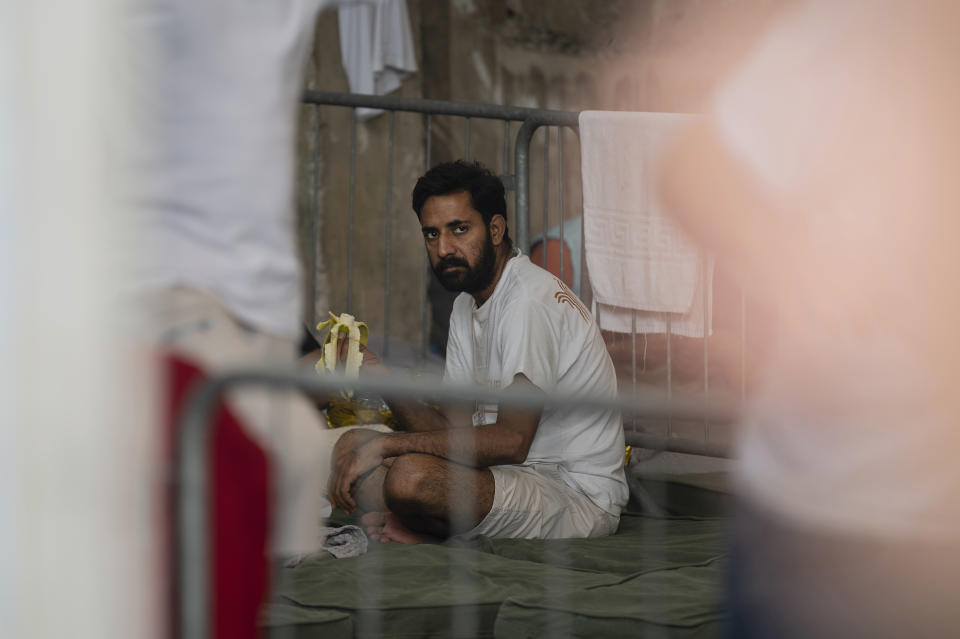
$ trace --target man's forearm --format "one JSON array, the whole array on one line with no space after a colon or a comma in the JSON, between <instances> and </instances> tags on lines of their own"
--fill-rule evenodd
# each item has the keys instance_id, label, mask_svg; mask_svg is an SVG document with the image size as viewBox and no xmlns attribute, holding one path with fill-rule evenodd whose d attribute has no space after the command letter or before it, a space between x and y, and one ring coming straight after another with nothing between
<instances>
[{"instance_id":1,"label":"man's forearm","mask_svg":"<svg viewBox=\"0 0 960 639\"><path fill-rule=\"evenodd\" d=\"M389 400L388 404L402 431L411 433L418 432L426 432L446 430L450 425L446 417L442 414L429 406L419 402Z\"/></svg>"},{"instance_id":2,"label":"man's forearm","mask_svg":"<svg viewBox=\"0 0 960 639\"><path fill-rule=\"evenodd\" d=\"M385 399L399 426L400 430L408 432L424 432L442 430L449 427L449 423L445 415L418 401L407 401L390 398ZM361 350L369 360L365 360L362 370L365 375L375 376L383 376L389 374L388 368L365 347Z\"/></svg>"},{"instance_id":3,"label":"man's forearm","mask_svg":"<svg viewBox=\"0 0 960 639\"><path fill-rule=\"evenodd\" d=\"M522 463L526 458L530 442L523 434L503 424L492 424L473 428L457 428L424 432L409 432L384 435L382 439L382 453L384 457L392 457L410 453L420 453L433 455L466 465L483 468L496 465Z\"/></svg>"}]
</instances>

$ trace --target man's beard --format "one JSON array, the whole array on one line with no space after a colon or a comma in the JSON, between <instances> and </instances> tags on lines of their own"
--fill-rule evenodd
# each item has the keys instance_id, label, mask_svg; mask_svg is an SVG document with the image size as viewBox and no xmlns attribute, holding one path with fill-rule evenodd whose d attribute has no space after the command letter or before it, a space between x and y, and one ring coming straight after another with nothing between
<instances>
[{"instance_id":1,"label":"man's beard","mask_svg":"<svg viewBox=\"0 0 960 639\"><path fill-rule=\"evenodd\" d=\"M447 290L454 292L465 292L471 294L484 290L489 286L494 277L496 256L494 246L488 229L483 249L476 264L473 268L464 260L453 257L439 260L433 267L434 272L441 283ZM458 266L464 269L447 273L443 270L452 266Z\"/></svg>"}]
</instances>

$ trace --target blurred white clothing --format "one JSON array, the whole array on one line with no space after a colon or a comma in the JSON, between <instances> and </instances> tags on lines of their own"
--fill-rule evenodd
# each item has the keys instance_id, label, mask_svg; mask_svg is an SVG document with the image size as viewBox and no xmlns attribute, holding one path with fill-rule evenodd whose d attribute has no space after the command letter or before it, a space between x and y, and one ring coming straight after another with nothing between
<instances>
[{"instance_id":1,"label":"blurred white clothing","mask_svg":"<svg viewBox=\"0 0 960 639\"><path fill-rule=\"evenodd\" d=\"M399 89L404 79L418 70L406 0L378 0L377 4L341 7L338 12L341 57L351 93L384 95ZM358 108L356 114L358 119L362 121L382 113L380 109Z\"/></svg>"},{"instance_id":2,"label":"blurred white clothing","mask_svg":"<svg viewBox=\"0 0 960 639\"><path fill-rule=\"evenodd\" d=\"M321 527L332 509L327 496L327 481L331 467L331 453L338 438L350 428L329 428L314 405L299 391L281 391L244 387L228 393L227 397L242 426L269 455L273 470L271 492L273 496L271 547L274 553L286 555L313 552L319 548ZM187 358L210 374L227 369L253 365L288 365L294 360L295 346L294 341L263 334L243 326L215 296L185 287L175 287L153 297L148 303L153 321L154 341L166 349ZM370 425L365 428L388 430L382 426Z\"/></svg>"},{"instance_id":3,"label":"blurred white clothing","mask_svg":"<svg viewBox=\"0 0 960 639\"><path fill-rule=\"evenodd\" d=\"M131 21L136 46L147 53L146 69L129 77L137 107L135 128L144 142L136 149L133 169L137 187L133 202L142 244L141 260L136 264L135 285L139 290L183 284L215 294L238 319L268 333L293 338L301 333L301 276L294 233L294 156L297 106L319 9L341 3L328 0L144 0Z\"/></svg>"},{"instance_id":4,"label":"blurred white clothing","mask_svg":"<svg viewBox=\"0 0 960 639\"><path fill-rule=\"evenodd\" d=\"M824 530L902 538L955 539L960 535L960 466L955 460L960 434L952 361L958 312L955 289L956 251L941 251L945 229L956 228L956 191L948 174L956 169L957 48L947 30L957 25L947 3L843 2L816 1L790 12L771 30L719 93L712 112L719 141L772 202L779 236L766 238L771 248L765 259L745 265L751 279L744 283L777 306L779 338L747 410L741 446L741 487L746 495L771 513Z\"/></svg>"},{"instance_id":5,"label":"blurred white clothing","mask_svg":"<svg viewBox=\"0 0 960 639\"><path fill-rule=\"evenodd\" d=\"M295 341L301 334L301 277L294 232L294 158L296 118L305 67L319 10L352 0L144 0L130 9L128 38L143 54L142 69L122 71L136 107L130 128L140 142L132 152L129 198L135 218L136 239L142 243L134 270L134 288L147 303L146 340L187 357L213 375L228 367L253 367L271 363L293 367L296 356ZM329 431L316 408L298 393L245 389L228 395L244 426L270 454L276 477L273 551L285 553L311 552L319 547L319 529L330 508L325 496L330 454L341 431Z\"/></svg>"}]
</instances>

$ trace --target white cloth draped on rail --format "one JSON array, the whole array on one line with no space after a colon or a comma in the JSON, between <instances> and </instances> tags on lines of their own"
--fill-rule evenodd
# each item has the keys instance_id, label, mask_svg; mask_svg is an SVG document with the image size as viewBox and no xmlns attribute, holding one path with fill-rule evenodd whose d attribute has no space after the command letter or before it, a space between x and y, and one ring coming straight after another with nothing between
<instances>
[{"instance_id":1,"label":"white cloth draped on rail","mask_svg":"<svg viewBox=\"0 0 960 639\"><path fill-rule=\"evenodd\" d=\"M594 298L594 312L602 329L620 332L665 333L669 325L670 333L692 337L701 337L712 332L712 302L713 258L703 253L663 210L655 192L655 161L663 144L676 129L694 117L686 114L585 111L580 114L581 152L583 184L585 256Z\"/></svg>"},{"instance_id":2,"label":"white cloth draped on rail","mask_svg":"<svg viewBox=\"0 0 960 639\"><path fill-rule=\"evenodd\" d=\"M373 3L341 7L338 12L342 61L352 93L384 95L398 89L406 77L418 70L406 0L379 0ZM357 108L357 118L362 121L380 114L381 109Z\"/></svg>"}]
</instances>

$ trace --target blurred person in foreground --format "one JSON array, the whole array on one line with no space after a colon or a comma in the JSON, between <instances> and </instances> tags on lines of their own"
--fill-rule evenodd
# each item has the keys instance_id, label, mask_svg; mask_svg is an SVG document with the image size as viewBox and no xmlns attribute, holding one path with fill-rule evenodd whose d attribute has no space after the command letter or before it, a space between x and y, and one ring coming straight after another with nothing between
<instances>
[{"instance_id":1,"label":"blurred person in foreground","mask_svg":"<svg viewBox=\"0 0 960 639\"><path fill-rule=\"evenodd\" d=\"M960 396L953 387L960 370L960 287L956 284L960 268L960 118L960 5L949 1L819 1L800 4L781 16L717 93L706 118L679 136L663 160L660 185L668 205L693 236L738 270L750 293L776 313L776 344L771 350L760 383L746 404L740 440L739 497L729 589L733 637L945 637L960 634L960 463Z\"/></svg>"},{"instance_id":2,"label":"blurred person in foreground","mask_svg":"<svg viewBox=\"0 0 960 639\"><path fill-rule=\"evenodd\" d=\"M624 471L624 434L619 410L591 407L570 410L547 404L535 410L478 402L469 411L453 404L436 410L422 403L390 401L402 432L385 434L357 429L343 436L336 445L330 482L331 502L349 511L359 507L370 533L384 542L417 543L456 535L538 539L605 536L615 533L628 493ZM417 181L411 201L420 222L429 260L438 278L448 290L459 292L451 314L444 380L482 387L527 389L536 392L616 397L617 385L613 366L595 321L562 280L535 265L512 244L507 227L505 192L501 180L479 164L460 161L438 164ZM375 354L365 348L362 374L376 374L386 370Z\"/></svg>"},{"instance_id":3,"label":"blurred person in foreground","mask_svg":"<svg viewBox=\"0 0 960 639\"><path fill-rule=\"evenodd\" d=\"M301 328L301 279L294 234L294 152L296 113L318 12L327 7L353 3L349 0L138 0L129 10L129 37L144 67L126 72L136 108L135 131L141 141L132 161L132 205L141 252L135 273L135 287L145 301L149 339L155 345L188 359L211 374L229 367L250 367L273 363L289 366L295 359ZM311 403L297 393L244 388L227 396L243 425L271 457L275 487L273 550L284 555L317 550L322 519L331 511L325 493L330 451L339 432L328 430Z\"/></svg>"}]
</instances>

